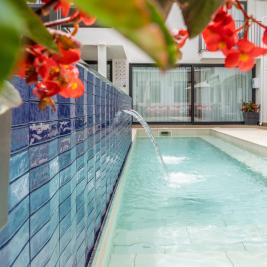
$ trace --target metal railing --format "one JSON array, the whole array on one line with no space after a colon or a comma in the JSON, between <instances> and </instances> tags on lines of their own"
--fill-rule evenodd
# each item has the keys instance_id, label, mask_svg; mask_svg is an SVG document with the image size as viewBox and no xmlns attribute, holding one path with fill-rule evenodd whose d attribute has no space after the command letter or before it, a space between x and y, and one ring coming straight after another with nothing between
<instances>
[{"instance_id":1,"label":"metal railing","mask_svg":"<svg viewBox=\"0 0 267 267\"><path fill-rule=\"evenodd\" d=\"M256 45L258 46L262 46L262 42L261 37L262 30L260 26L257 24L253 23L250 27L248 35L248 39ZM207 51L206 45L204 40L202 36L199 36L199 53L206 51ZM236 25L236 29L237 28L241 27L244 23L244 21L242 20L237 20L235 21ZM243 34L244 36L244 32L242 29L238 34L239 38L242 38Z\"/></svg>"}]
</instances>

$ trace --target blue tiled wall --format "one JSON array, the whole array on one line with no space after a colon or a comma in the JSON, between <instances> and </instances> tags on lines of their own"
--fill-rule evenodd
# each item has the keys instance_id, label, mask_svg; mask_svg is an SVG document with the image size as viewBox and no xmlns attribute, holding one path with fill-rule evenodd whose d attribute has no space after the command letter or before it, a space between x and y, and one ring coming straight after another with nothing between
<instances>
[{"instance_id":1,"label":"blue tiled wall","mask_svg":"<svg viewBox=\"0 0 267 267\"><path fill-rule=\"evenodd\" d=\"M40 112L37 105L38 103L31 93L31 88L18 78L14 78L12 82L20 92L24 100L24 104L13 111L10 168L9 203L9 211L8 224L0 230L0 267L27 267L58 266L62 267L72 266L85 267L86 258L93 246L114 187L131 142L131 118L120 110L131 107L131 98L115 88L108 82L80 65L80 76L86 87L85 95L78 99L65 99L61 97L56 97L57 112L48 111Z\"/></svg>"}]
</instances>

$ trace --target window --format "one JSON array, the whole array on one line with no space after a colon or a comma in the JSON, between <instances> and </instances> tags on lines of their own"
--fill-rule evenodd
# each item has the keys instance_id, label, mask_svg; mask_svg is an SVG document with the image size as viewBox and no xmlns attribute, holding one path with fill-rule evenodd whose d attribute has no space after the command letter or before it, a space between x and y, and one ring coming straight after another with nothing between
<instances>
[{"instance_id":1,"label":"window","mask_svg":"<svg viewBox=\"0 0 267 267\"><path fill-rule=\"evenodd\" d=\"M133 100L133 108L139 112L148 122L193 122L197 123L210 122L243 122L243 117L240 108L243 101L252 101L252 88L251 84L252 78L252 72L245 73L241 72L237 69L227 69L222 66L215 66L211 65L203 66L183 66L161 73L158 68L148 64L139 65L133 63L130 67L132 80L131 81L131 89ZM194 77L194 83L191 82L191 77Z\"/></svg>"}]
</instances>

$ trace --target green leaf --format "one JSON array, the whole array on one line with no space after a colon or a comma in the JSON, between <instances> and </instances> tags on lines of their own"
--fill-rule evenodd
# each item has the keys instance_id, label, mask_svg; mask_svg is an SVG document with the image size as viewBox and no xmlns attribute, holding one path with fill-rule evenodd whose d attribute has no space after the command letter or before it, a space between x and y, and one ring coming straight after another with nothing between
<instances>
[{"instance_id":1,"label":"green leaf","mask_svg":"<svg viewBox=\"0 0 267 267\"><path fill-rule=\"evenodd\" d=\"M213 14L219 6L223 4L223 0L177 0L178 3L182 11L185 23L188 29L190 37L194 37L203 31L203 30L210 21Z\"/></svg>"},{"instance_id":2,"label":"green leaf","mask_svg":"<svg viewBox=\"0 0 267 267\"><path fill-rule=\"evenodd\" d=\"M165 18L167 17L173 4L176 1L174 0L154 0L155 3L161 8L162 12L163 13Z\"/></svg>"},{"instance_id":3,"label":"green leaf","mask_svg":"<svg viewBox=\"0 0 267 267\"><path fill-rule=\"evenodd\" d=\"M172 37L166 27L162 16L150 0L139 1L133 0L75 0L74 3L82 10L88 14L96 16L99 22L106 26L113 27L138 46L144 51L162 68L166 68L175 64L177 59L177 51L175 43Z\"/></svg>"},{"instance_id":4,"label":"green leaf","mask_svg":"<svg viewBox=\"0 0 267 267\"><path fill-rule=\"evenodd\" d=\"M57 49L56 44L55 44L51 35L43 24L43 23L37 15L33 12L31 8L28 7L24 0L9 0L16 8L20 15L22 19L23 18L26 25L25 32L24 31L25 36L26 36L36 42L43 45L52 51L57 51Z\"/></svg>"},{"instance_id":5,"label":"green leaf","mask_svg":"<svg viewBox=\"0 0 267 267\"><path fill-rule=\"evenodd\" d=\"M1 87L3 80L7 79L13 68L18 57L19 52L21 47L20 38L21 34L25 29L25 25L23 21L20 17L16 9L11 5L9 1L4 0L0 0L0 34L1 38L0 47L0 87Z\"/></svg>"},{"instance_id":6,"label":"green leaf","mask_svg":"<svg viewBox=\"0 0 267 267\"><path fill-rule=\"evenodd\" d=\"M4 82L0 89L0 115L4 113L8 110L12 108L16 107L22 104L22 101L21 97L19 93L11 83L7 81L4 81Z\"/></svg>"}]
</instances>

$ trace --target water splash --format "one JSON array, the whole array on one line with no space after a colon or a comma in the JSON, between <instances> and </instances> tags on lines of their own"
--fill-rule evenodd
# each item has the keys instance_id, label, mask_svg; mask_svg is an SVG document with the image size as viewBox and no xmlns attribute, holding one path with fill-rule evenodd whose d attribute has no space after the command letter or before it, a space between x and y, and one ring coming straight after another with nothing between
<instances>
[{"instance_id":1,"label":"water splash","mask_svg":"<svg viewBox=\"0 0 267 267\"><path fill-rule=\"evenodd\" d=\"M155 149L157 155L161 163L165 173L167 177L169 176L168 173L167 167L165 163L159 147L156 141L151 129L147 123L144 119L137 111L131 109L129 110L124 110L122 111L132 116L141 124L144 129L146 134L151 141Z\"/></svg>"}]
</instances>

